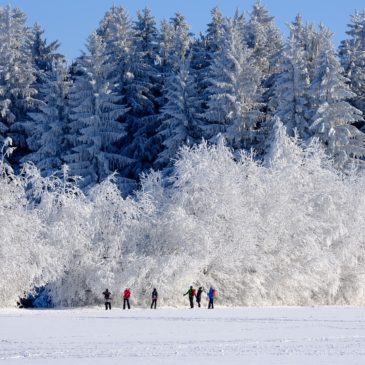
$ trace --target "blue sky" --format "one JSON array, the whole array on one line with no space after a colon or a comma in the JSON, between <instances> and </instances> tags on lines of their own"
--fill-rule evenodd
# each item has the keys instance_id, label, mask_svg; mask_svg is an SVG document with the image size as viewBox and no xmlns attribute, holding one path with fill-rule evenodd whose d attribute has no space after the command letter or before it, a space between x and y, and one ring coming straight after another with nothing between
<instances>
[{"instance_id":1,"label":"blue sky","mask_svg":"<svg viewBox=\"0 0 365 365\"><path fill-rule=\"evenodd\" d=\"M210 19L210 11L215 5L219 6L225 15L232 15L237 8L241 10L250 11L255 0L126 0L122 1L114 0L0 0L0 5L19 6L28 16L28 24L38 22L45 28L47 40L52 41L57 39L62 43L61 52L65 54L69 61L78 56L85 43L88 36L97 26L106 11L113 5L123 5L134 19L137 10L145 7L149 7L158 20L171 17L177 11L181 11L187 18L195 34L205 30L206 25ZM324 22L334 33L334 41L337 46L345 36L346 26L355 9L361 10L365 9L365 2L361 0L261 0L276 19L276 23L282 31L286 32L286 23L291 21L300 12L304 19L315 23Z\"/></svg>"}]
</instances>

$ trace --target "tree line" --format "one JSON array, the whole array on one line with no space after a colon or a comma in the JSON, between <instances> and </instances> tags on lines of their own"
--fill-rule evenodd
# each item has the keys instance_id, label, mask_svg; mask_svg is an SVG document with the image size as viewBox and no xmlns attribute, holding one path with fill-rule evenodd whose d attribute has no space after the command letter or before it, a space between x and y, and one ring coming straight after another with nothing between
<instances>
[{"instance_id":1,"label":"tree line","mask_svg":"<svg viewBox=\"0 0 365 365\"><path fill-rule=\"evenodd\" d=\"M340 169L355 165L362 166L365 153L364 114L365 74L365 12L356 12L351 18L346 38L337 50L333 47L330 30L322 24L318 27L297 17L289 26L289 36L285 42L272 17L258 0L247 18L238 10L233 17L225 17L217 7L211 11L211 20L204 33L194 37L185 18L180 12L158 24L148 8L139 11L135 20L131 19L123 7L114 6L105 14L96 30L87 39L87 50L69 65L58 51L59 41L47 43L42 26L27 27L26 16L19 8L0 7L0 144L10 137L16 149L6 160L16 171L26 162L32 161L45 177L60 169L67 163L73 175L82 177L81 187L87 189L103 181L115 171L118 186L125 193L131 192L139 181L141 175L151 169L162 170L166 176L171 173L177 153L182 146L193 146L205 141L214 145L223 139L236 156L243 150L252 152L256 159L262 160L271 147L276 123L280 119L289 134L307 145L317 138Z\"/></svg>"}]
</instances>

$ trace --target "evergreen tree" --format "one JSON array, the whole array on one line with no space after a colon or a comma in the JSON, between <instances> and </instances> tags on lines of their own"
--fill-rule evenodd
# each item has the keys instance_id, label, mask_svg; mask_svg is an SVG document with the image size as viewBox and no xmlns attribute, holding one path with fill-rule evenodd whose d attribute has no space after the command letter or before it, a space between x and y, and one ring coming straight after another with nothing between
<instances>
[{"instance_id":1,"label":"evergreen tree","mask_svg":"<svg viewBox=\"0 0 365 365\"><path fill-rule=\"evenodd\" d=\"M195 82L188 60L183 60L176 73L172 73L166 83L164 95L167 101L162 110L161 118L162 122L160 133L164 148L155 164L160 168L162 168L172 164L173 160L177 155L178 149L184 145L192 145L200 141L200 133L198 120L199 102L196 91Z\"/></svg>"},{"instance_id":2,"label":"evergreen tree","mask_svg":"<svg viewBox=\"0 0 365 365\"><path fill-rule=\"evenodd\" d=\"M60 58L54 59L50 70L45 74L44 81L40 88L40 93L44 95L44 99L38 111L30 113L32 129L32 134L27 140L29 146L33 152L25 156L24 161L33 161L43 174L47 175L60 170L63 163L63 157L66 152L66 144L65 137L67 133L68 117L68 95L71 82L65 62Z\"/></svg>"},{"instance_id":3,"label":"evergreen tree","mask_svg":"<svg viewBox=\"0 0 365 365\"><path fill-rule=\"evenodd\" d=\"M159 119L162 124L159 129L158 142L161 146L160 152L157 160L155 166L159 168L167 166L183 142L190 139L186 136L191 132L194 117L192 116L197 112L195 102L192 98L196 97L195 81L191 71L190 62L190 56L192 44L192 35L189 30L189 26L184 16L178 13L168 21L163 21L161 25L160 46L160 59L163 82L162 96L159 100L160 106L160 117ZM173 109L177 114L173 116ZM177 131L172 131L175 126ZM173 100L174 96L179 99Z\"/></svg>"},{"instance_id":4,"label":"evergreen tree","mask_svg":"<svg viewBox=\"0 0 365 365\"><path fill-rule=\"evenodd\" d=\"M137 20L134 24L135 38L136 47L138 51L143 53L144 58L149 65L154 66L158 61L158 56L159 34L156 25L156 21L150 10L147 7L142 10L137 12Z\"/></svg>"},{"instance_id":5,"label":"evergreen tree","mask_svg":"<svg viewBox=\"0 0 365 365\"><path fill-rule=\"evenodd\" d=\"M223 16L219 8L218 7L214 7L211 12L211 22L208 24L205 38L206 40L206 49L209 55L211 56L221 47L225 32L224 30L226 22L226 20Z\"/></svg>"},{"instance_id":6,"label":"evergreen tree","mask_svg":"<svg viewBox=\"0 0 365 365\"><path fill-rule=\"evenodd\" d=\"M207 81L210 77L211 66L215 57L215 53L222 49L226 21L218 7L214 7L211 12L212 20L208 25L206 34L199 37L201 38L194 41L192 47L191 66L195 73L197 87L197 91L201 106L201 114L207 109L207 105L210 95L209 81Z\"/></svg>"},{"instance_id":7,"label":"evergreen tree","mask_svg":"<svg viewBox=\"0 0 365 365\"><path fill-rule=\"evenodd\" d=\"M27 145L30 152L22 158L22 162L31 160L39 166L41 154L35 155L36 152L49 147L44 145L44 140L42 133L56 126L50 127L51 120L55 118L54 123L57 119L57 113L61 116L61 124L66 122L64 115L66 105L65 105L68 86L61 84L68 79L64 57L56 51L60 45L58 41L53 41L49 45L44 37L44 31L39 24L35 24L31 31L30 38L30 44L32 57L32 61L35 71L35 80L33 86L37 93L37 102L29 113L23 124L27 137ZM55 145L51 147L54 153L50 155L50 159L54 158L59 159L60 157L53 154L62 147L58 146L59 140L54 134L55 141ZM51 164L48 169L48 161L42 170L52 170ZM53 108L60 109L56 113ZM60 166L58 162L53 168ZM62 127L59 132L63 131ZM47 155L43 156L47 159Z\"/></svg>"},{"instance_id":8,"label":"evergreen tree","mask_svg":"<svg viewBox=\"0 0 365 365\"><path fill-rule=\"evenodd\" d=\"M354 95L347 85L348 80L342 75L343 70L331 43L331 32L322 25L318 34L321 39L318 43L322 45L319 55L315 63L315 74L310 88L312 95L312 103L316 111L313 117L311 127L315 137L317 137L323 142L327 149L329 154L333 156L336 162L340 167L347 163L349 158L360 158L365 156L365 135L351 124L362 119L362 113L350 104L347 100Z\"/></svg>"},{"instance_id":9,"label":"evergreen tree","mask_svg":"<svg viewBox=\"0 0 365 365\"><path fill-rule=\"evenodd\" d=\"M280 32L274 22L274 17L270 16L268 12L259 0L257 0L250 15L250 18L246 26L245 36L248 47L253 50L252 56L259 67L262 74L263 80L265 80L273 73L277 71L277 63L275 57L280 51L283 45L282 42L282 37Z\"/></svg>"},{"instance_id":10,"label":"evergreen tree","mask_svg":"<svg viewBox=\"0 0 365 365\"><path fill-rule=\"evenodd\" d=\"M341 43L340 51L341 63L345 71L345 75L350 81L349 85L354 94L350 101L355 107L365 113L365 45L365 11L361 12L356 12L351 18L351 23L348 25L349 29L346 33L351 37ZM363 123L358 126L362 127Z\"/></svg>"},{"instance_id":11,"label":"evergreen tree","mask_svg":"<svg viewBox=\"0 0 365 365\"><path fill-rule=\"evenodd\" d=\"M171 69L177 70L182 61L189 55L192 42L192 35L190 32L190 27L187 22L185 17L181 13L176 13L174 17L171 18L169 22L163 21L161 25L160 52L161 63L163 66L163 70L165 73L169 73Z\"/></svg>"},{"instance_id":12,"label":"evergreen tree","mask_svg":"<svg viewBox=\"0 0 365 365\"><path fill-rule=\"evenodd\" d=\"M44 31L42 27L37 23L36 23L31 30L31 50L32 54L33 62L38 72L44 72L51 71L54 65L53 63L55 58L65 58L61 55L57 51L60 46L60 44L58 41L54 41L48 44L46 39L44 37Z\"/></svg>"},{"instance_id":13,"label":"evergreen tree","mask_svg":"<svg viewBox=\"0 0 365 365\"><path fill-rule=\"evenodd\" d=\"M228 145L236 149L245 148L249 148L254 144L259 143L258 125L262 118L261 107L261 74L259 70L256 66L252 57L252 52L243 44L240 30L231 19L227 25L224 37L224 44L220 51L215 53L215 58L211 66L210 75L210 90L211 94L208 103L208 109L205 114L206 123L203 127L203 132L204 138L212 142L216 142L219 134L221 134L226 138Z\"/></svg>"},{"instance_id":14,"label":"evergreen tree","mask_svg":"<svg viewBox=\"0 0 365 365\"><path fill-rule=\"evenodd\" d=\"M134 179L138 180L141 173L151 168L160 150L160 145L158 142L157 131L160 125L158 116L159 108L159 99L161 95L162 83L160 68L158 65L158 48L159 36L154 18L149 10L146 8L137 14L137 20L134 26L134 53L132 56L132 62L135 66L132 70L134 77L132 82L136 84L130 86L135 88L142 107L136 110L135 114L130 113L130 123L129 130L130 138L122 153L134 160L129 175Z\"/></svg>"},{"instance_id":15,"label":"evergreen tree","mask_svg":"<svg viewBox=\"0 0 365 365\"><path fill-rule=\"evenodd\" d=\"M37 102L36 97L37 92L33 85L35 81L35 77L36 71L32 62L32 57L30 43L31 35L29 30L26 26L26 16L21 10L8 6L4 8L0 8L0 144L8 136L12 138L14 144L17 148L12 156L12 162L19 163L21 157L28 153L26 141L27 136L24 126L27 117L27 113L33 109Z\"/></svg>"},{"instance_id":16,"label":"evergreen tree","mask_svg":"<svg viewBox=\"0 0 365 365\"><path fill-rule=\"evenodd\" d=\"M291 30L290 36L281 56L281 69L275 78L269 106L274 115L279 118L285 126L289 135L293 136L296 133L301 138L305 139L309 137L309 122L306 112L310 104L310 98L308 94L308 89L310 81L305 56L305 51L298 39L298 34L297 21L290 26Z\"/></svg>"},{"instance_id":17,"label":"evergreen tree","mask_svg":"<svg viewBox=\"0 0 365 365\"><path fill-rule=\"evenodd\" d=\"M76 78L70 93L71 120L70 127L70 137L69 142L72 147L71 153L65 157L71 168L74 175L83 176L83 186L90 186L101 181L116 170L122 170L130 161L119 154L117 144L125 134L125 125L118 120L128 111L121 103L121 97L115 94L110 76L112 72L103 39L94 32L89 38L88 45L88 55L84 55L78 60L79 74Z\"/></svg>"},{"instance_id":18,"label":"evergreen tree","mask_svg":"<svg viewBox=\"0 0 365 365\"><path fill-rule=\"evenodd\" d=\"M122 175L129 179L137 179L140 172L149 167L156 154L154 150L148 151L146 146L156 125L156 107L154 79L157 75L152 65L154 53L156 31L153 18L147 10L140 14L139 19L134 28L126 11L121 7L112 7L104 17L98 31L105 43L106 53L110 62L113 66L112 74L115 79L115 91L127 109L123 117L126 127L126 134L119 144L120 154L128 159L130 163L123 170ZM147 33L151 38L146 37Z\"/></svg>"}]
</instances>

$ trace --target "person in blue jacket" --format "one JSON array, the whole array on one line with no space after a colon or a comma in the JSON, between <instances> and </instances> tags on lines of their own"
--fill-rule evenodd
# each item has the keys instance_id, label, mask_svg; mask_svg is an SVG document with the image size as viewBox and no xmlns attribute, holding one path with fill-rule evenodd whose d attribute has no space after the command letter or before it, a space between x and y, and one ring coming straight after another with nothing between
<instances>
[{"instance_id":1,"label":"person in blue jacket","mask_svg":"<svg viewBox=\"0 0 365 365\"><path fill-rule=\"evenodd\" d=\"M214 301L216 294L216 292L214 288L212 287L210 287L208 294L209 301L208 308L209 309L214 309Z\"/></svg>"}]
</instances>

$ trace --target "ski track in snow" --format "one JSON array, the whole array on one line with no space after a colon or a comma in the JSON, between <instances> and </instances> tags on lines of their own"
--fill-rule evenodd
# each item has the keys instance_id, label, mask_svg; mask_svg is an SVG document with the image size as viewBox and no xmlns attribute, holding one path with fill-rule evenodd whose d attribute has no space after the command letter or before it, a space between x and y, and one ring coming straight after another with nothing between
<instances>
[{"instance_id":1,"label":"ski track in snow","mask_svg":"<svg viewBox=\"0 0 365 365\"><path fill-rule=\"evenodd\" d=\"M0 363L9 364L121 364L217 364L285 364L289 365L308 364L314 365L330 364L365 365L365 308L343 307L277 308L221 308L210 311L203 309L188 310L182 309L159 309L155 311L136 309L124 311L118 308L106 312L100 308L61 310L0 310Z\"/></svg>"}]
</instances>

